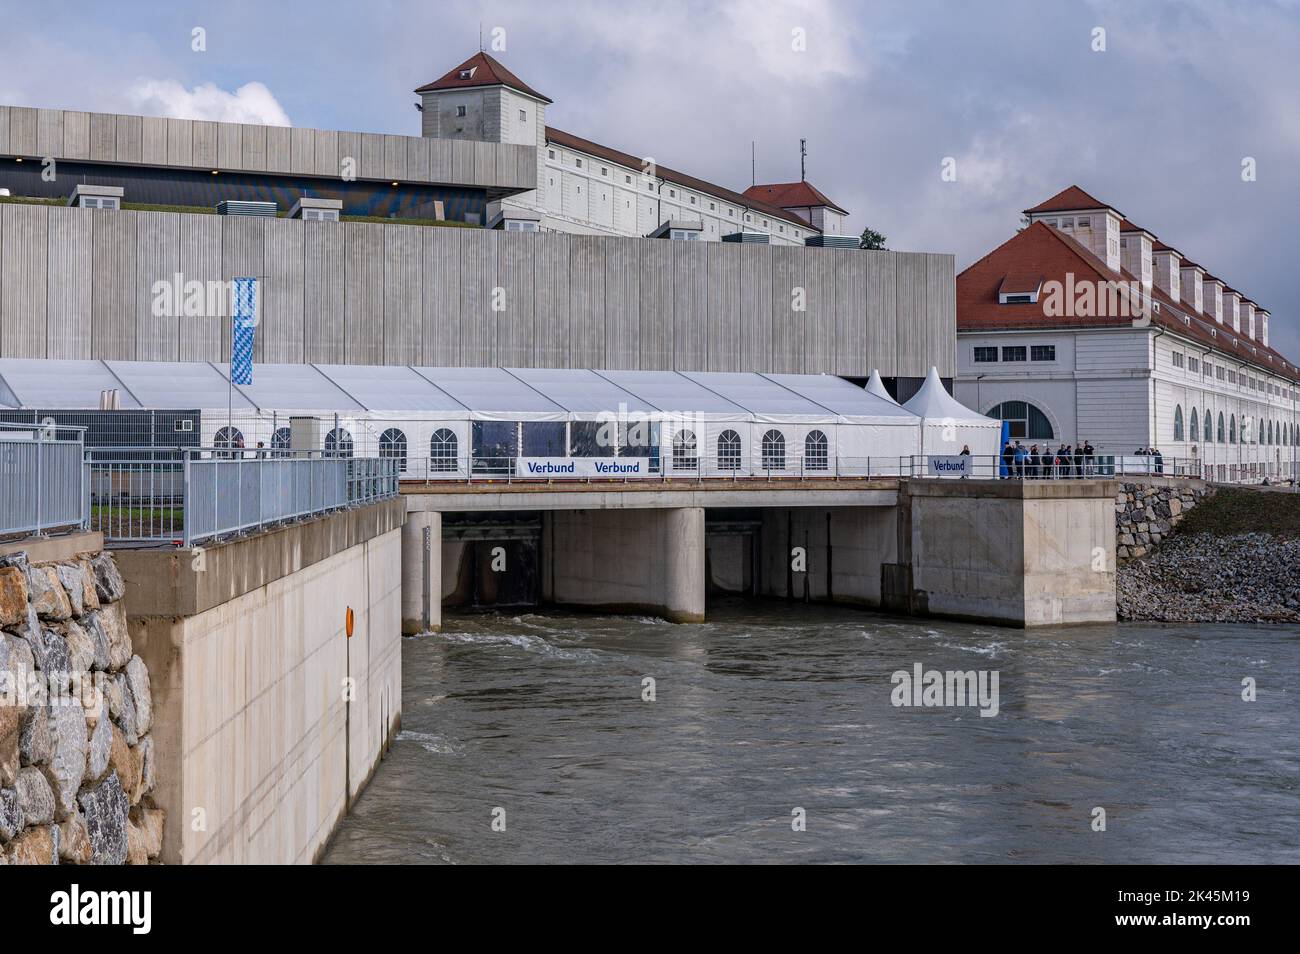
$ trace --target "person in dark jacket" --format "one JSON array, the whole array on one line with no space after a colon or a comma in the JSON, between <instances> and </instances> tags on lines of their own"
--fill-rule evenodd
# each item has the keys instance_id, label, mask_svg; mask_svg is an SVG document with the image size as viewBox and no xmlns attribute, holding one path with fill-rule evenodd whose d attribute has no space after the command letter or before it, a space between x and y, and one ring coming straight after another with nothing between
<instances>
[{"instance_id":1,"label":"person in dark jacket","mask_svg":"<svg viewBox=\"0 0 1300 954\"><path fill-rule=\"evenodd\" d=\"M1029 448L1029 455L1027 463L1028 467L1028 476L1035 479L1039 476L1040 460L1040 453L1038 445L1035 443Z\"/></svg>"},{"instance_id":2,"label":"person in dark jacket","mask_svg":"<svg viewBox=\"0 0 1300 954\"><path fill-rule=\"evenodd\" d=\"M1002 469L1004 478L1008 478L1012 475L1012 471L1014 456L1014 448L1012 442L1008 440L1003 449L1001 455Z\"/></svg>"},{"instance_id":3,"label":"person in dark jacket","mask_svg":"<svg viewBox=\"0 0 1300 954\"><path fill-rule=\"evenodd\" d=\"M1151 450L1151 454L1154 458L1155 462L1155 472L1158 474L1163 474L1163 457L1160 451L1153 447Z\"/></svg>"},{"instance_id":4,"label":"person in dark jacket","mask_svg":"<svg viewBox=\"0 0 1300 954\"><path fill-rule=\"evenodd\" d=\"M1085 439L1083 448L1084 452L1084 456L1085 476L1095 476L1094 458L1095 454L1095 450L1088 440Z\"/></svg>"},{"instance_id":5,"label":"person in dark jacket","mask_svg":"<svg viewBox=\"0 0 1300 954\"><path fill-rule=\"evenodd\" d=\"M1073 473L1076 478L1082 478L1084 475L1083 462L1084 464L1084 453L1082 444L1076 444L1074 448L1073 459Z\"/></svg>"}]
</instances>

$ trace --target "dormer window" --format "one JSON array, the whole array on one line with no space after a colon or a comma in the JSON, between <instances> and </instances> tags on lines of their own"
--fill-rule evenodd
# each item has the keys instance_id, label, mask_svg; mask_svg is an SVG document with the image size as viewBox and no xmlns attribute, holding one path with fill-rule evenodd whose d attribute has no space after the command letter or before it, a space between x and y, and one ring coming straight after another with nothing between
<instances>
[{"instance_id":1,"label":"dormer window","mask_svg":"<svg viewBox=\"0 0 1300 954\"><path fill-rule=\"evenodd\" d=\"M477 67L470 67L472 68L462 69L459 73L459 79L463 81L472 79L476 71Z\"/></svg>"}]
</instances>

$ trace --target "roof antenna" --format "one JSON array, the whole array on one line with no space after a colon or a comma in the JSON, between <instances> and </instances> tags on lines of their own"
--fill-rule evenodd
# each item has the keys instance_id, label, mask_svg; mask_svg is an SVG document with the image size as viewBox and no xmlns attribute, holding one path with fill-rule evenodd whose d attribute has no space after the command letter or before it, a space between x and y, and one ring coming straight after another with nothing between
<instances>
[{"instance_id":1,"label":"roof antenna","mask_svg":"<svg viewBox=\"0 0 1300 954\"><path fill-rule=\"evenodd\" d=\"M483 51L483 42L482 27L482 23L480 20L479 27L479 52L482 53Z\"/></svg>"},{"instance_id":2,"label":"roof antenna","mask_svg":"<svg viewBox=\"0 0 1300 954\"><path fill-rule=\"evenodd\" d=\"M755 151L756 147L756 141L751 140L751 186L756 185L756 155Z\"/></svg>"},{"instance_id":3,"label":"roof antenna","mask_svg":"<svg viewBox=\"0 0 1300 954\"><path fill-rule=\"evenodd\" d=\"M800 150L801 182L806 181L805 162L807 153L806 148L806 139L800 138Z\"/></svg>"}]
</instances>

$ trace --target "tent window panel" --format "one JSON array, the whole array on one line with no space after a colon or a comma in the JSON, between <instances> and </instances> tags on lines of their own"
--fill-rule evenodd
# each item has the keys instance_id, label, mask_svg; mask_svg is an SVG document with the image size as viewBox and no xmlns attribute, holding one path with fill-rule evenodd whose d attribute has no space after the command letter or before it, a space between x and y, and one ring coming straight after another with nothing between
<instances>
[{"instance_id":1,"label":"tent window panel","mask_svg":"<svg viewBox=\"0 0 1300 954\"><path fill-rule=\"evenodd\" d=\"M562 422L524 422L522 426L522 457L566 457L566 425Z\"/></svg>"},{"instance_id":2,"label":"tent window panel","mask_svg":"<svg viewBox=\"0 0 1300 954\"><path fill-rule=\"evenodd\" d=\"M344 428L334 428L326 435L324 447L326 457L349 458L353 457L354 445L351 433Z\"/></svg>"},{"instance_id":3,"label":"tent window panel","mask_svg":"<svg viewBox=\"0 0 1300 954\"><path fill-rule=\"evenodd\" d=\"M220 448L245 448L244 436L238 428L223 425L216 433L214 440L214 446ZM213 456L225 458L236 456L233 454L219 454Z\"/></svg>"},{"instance_id":4,"label":"tent window panel","mask_svg":"<svg viewBox=\"0 0 1300 954\"><path fill-rule=\"evenodd\" d=\"M719 436L717 442L718 468L725 471L739 471L741 466L742 452L741 438L736 431L729 429L723 431Z\"/></svg>"},{"instance_id":5,"label":"tent window panel","mask_svg":"<svg viewBox=\"0 0 1300 954\"><path fill-rule=\"evenodd\" d=\"M660 449L660 426L657 422L632 420L619 422L618 429L619 457L643 457L658 461Z\"/></svg>"},{"instance_id":6,"label":"tent window panel","mask_svg":"<svg viewBox=\"0 0 1300 954\"><path fill-rule=\"evenodd\" d=\"M828 441L826 435L818 430L813 430L805 437L804 470L809 471L828 471Z\"/></svg>"},{"instance_id":7,"label":"tent window panel","mask_svg":"<svg viewBox=\"0 0 1300 954\"><path fill-rule=\"evenodd\" d=\"M615 457L617 436L613 422L581 421L570 422L569 452L571 457Z\"/></svg>"},{"instance_id":8,"label":"tent window panel","mask_svg":"<svg viewBox=\"0 0 1300 954\"><path fill-rule=\"evenodd\" d=\"M761 443L761 457L763 470L785 470L785 439L783 433L774 429L764 433Z\"/></svg>"},{"instance_id":9,"label":"tent window panel","mask_svg":"<svg viewBox=\"0 0 1300 954\"><path fill-rule=\"evenodd\" d=\"M407 441L406 436L399 428L388 428L380 435L379 448L379 458L397 459L399 473L405 473L407 469Z\"/></svg>"},{"instance_id":10,"label":"tent window panel","mask_svg":"<svg viewBox=\"0 0 1300 954\"><path fill-rule=\"evenodd\" d=\"M697 438L694 432L690 430L681 430L674 435L673 442L673 468L679 470L695 470L698 466Z\"/></svg>"},{"instance_id":11,"label":"tent window panel","mask_svg":"<svg viewBox=\"0 0 1300 954\"><path fill-rule=\"evenodd\" d=\"M430 443L430 470L434 472L455 472L458 468L458 438L454 432L446 428L440 428L432 435Z\"/></svg>"},{"instance_id":12,"label":"tent window panel","mask_svg":"<svg viewBox=\"0 0 1300 954\"><path fill-rule=\"evenodd\" d=\"M273 432L271 440L271 446L272 450L288 450L291 445L291 430L287 427L279 427Z\"/></svg>"},{"instance_id":13,"label":"tent window panel","mask_svg":"<svg viewBox=\"0 0 1300 954\"><path fill-rule=\"evenodd\" d=\"M492 473L507 474L513 472L514 460L518 455L518 424L514 422L499 422L477 421L472 423L471 432L471 443L473 455L473 470L477 473Z\"/></svg>"}]
</instances>

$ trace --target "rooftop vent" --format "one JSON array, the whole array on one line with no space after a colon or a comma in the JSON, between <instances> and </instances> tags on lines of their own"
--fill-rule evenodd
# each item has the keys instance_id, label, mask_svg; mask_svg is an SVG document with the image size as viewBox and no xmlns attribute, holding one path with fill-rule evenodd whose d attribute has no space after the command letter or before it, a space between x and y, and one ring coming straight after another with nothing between
<instances>
[{"instance_id":1,"label":"rooftop vent","mask_svg":"<svg viewBox=\"0 0 1300 954\"><path fill-rule=\"evenodd\" d=\"M297 218L310 221L339 221L342 204L341 200L333 199L302 196L292 206L287 217L291 219Z\"/></svg>"},{"instance_id":2,"label":"rooftop vent","mask_svg":"<svg viewBox=\"0 0 1300 954\"><path fill-rule=\"evenodd\" d=\"M73 190L68 199L68 206L87 208L120 209L121 201L124 194L124 188L117 186L78 184Z\"/></svg>"},{"instance_id":3,"label":"rooftop vent","mask_svg":"<svg viewBox=\"0 0 1300 954\"><path fill-rule=\"evenodd\" d=\"M770 243L770 236L766 233L742 231L723 235L721 241L726 242L746 244L758 244L765 245Z\"/></svg>"},{"instance_id":4,"label":"rooftop vent","mask_svg":"<svg viewBox=\"0 0 1300 954\"><path fill-rule=\"evenodd\" d=\"M811 247L853 249L858 249L860 242L858 237L850 235L811 235L805 241L805 245Z\"/></svg>"},{"instance_id":5,"label":"rooftop vent","mask_svg":"<svg viewBox=\"0 0 1300 954\"><path fill-rule=\"evenodd\" d=\"M276 217L278 208L276 202L268 201L223 200L218 203L216 207L218 215L234 215Z\"/></svg>"}]
</instances>

